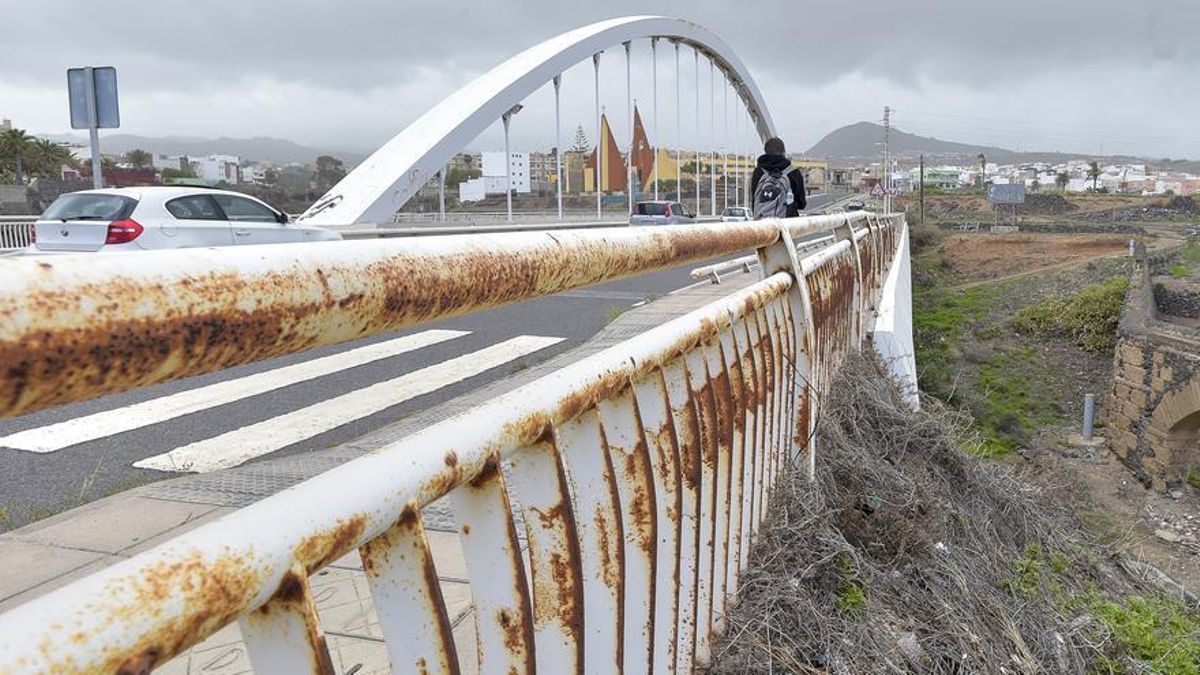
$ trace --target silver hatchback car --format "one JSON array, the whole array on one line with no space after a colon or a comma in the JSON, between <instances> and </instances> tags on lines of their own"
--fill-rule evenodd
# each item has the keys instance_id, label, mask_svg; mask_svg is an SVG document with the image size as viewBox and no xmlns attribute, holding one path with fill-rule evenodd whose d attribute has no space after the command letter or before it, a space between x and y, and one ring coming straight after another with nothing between
<instances>
[{"instance_id":1,"label":"silver hatchback car","mask_svg":"<svg viewBox=\"0 0 1200 675\"><path fill-rule=\"evenodd\" d=\"M644 201L635 203L629 219L629 225L663 225L692 223L696 222L696 215L682 203L669 201Z\"/></svg>"},{"instance_id":2,"label":"silver hatchback car","mask_svg":"<svg viewBox=\"0 0 1200 675\"><path fill-rule=\"evenodd\" d=\"M287 215L248 195L216 189L149 186L81 191L62 195L40 216L35 225L35 242L27 251L31 253L139 250L341 240L341 234L324 228L292 224Z\"/></svg>"}]
</instances>

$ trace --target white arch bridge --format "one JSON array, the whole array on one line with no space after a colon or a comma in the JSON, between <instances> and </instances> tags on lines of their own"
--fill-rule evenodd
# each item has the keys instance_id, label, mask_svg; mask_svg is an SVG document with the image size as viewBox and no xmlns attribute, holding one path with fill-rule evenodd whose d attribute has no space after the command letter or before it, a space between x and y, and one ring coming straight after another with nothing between
<instances>
[{"instance_id":1,"label":"white arch bridge","mask_svg":"<svg viewBox=\"0 0 1200 675\"><path fill-rule=\"evenodd\" d=\"M658 45L661 40L672 44L675 52L675 100L677 138L681 125L680 48L692 49L697 80L695 128L699 136L700 101L699 78L701 56L710 62L710 69L719 71L727 89L735 92L735 118L738 103L761 141L775 135L775 126L761 94L743 63L721 39L693 21L657 16L633 16L602 21L566 33L525 50L454 93L411 124L362 163L299 217L308 224L331 225L387 222L432 177L442 172L451 157L498 119L505 121L506 133L511 110L548 81L555 83L556 159L559 216L562 217L562 145L560 115L560 79L564 70L586 59L593 60L595 81L595 128L597 145L600 141L600 53L614 46L624 46L626 71L626 106L632 128L633 108L629 67L631 42L649 38L653 60L654 82L654 126L657 130L657 105ZM677 188L683 180L678 168L685 156L715 159L715 151L694 148L687 153L677 146ZM701 193L700 170L695 171L697 200ZM600 216L601 191L596 189L597 216ZM604 171L602 163L596 169L596 177ZM604 153L597 152L597 162L602 162ZM656 193L658 177L655 165Z\"/></svg>"},{"instance_id":2,"label":"white arch bridge","mask_svg":"<svg viewBox=\"0 0 1200 675\"><path fill-rule=\"evenodd\" d=\"M333 672L310 579L343 555L358 551L394 672L685 672L707 662L782 473L810 470L821 460L813 438L816 415L840 362L853 350L870 347L886 357L899 382L914 385L907 229L902 214L856 214L652 228L620 227L138 253L137 266L118 254L77 261L23 257L0 267L0 414L7 417L631 276L750 252L760 265L761 279L720 299L479 406L0 614L0 673L149 672L232 622L238 624L256 673ZM459 140L543 78L559 73L558 62L641 36L673 37L713 55L744 92L761 135L772 133L770 119L745 70L727 47L694 23L635 17L585 27L526 52L471 86L467 100L446 102L400 135L336 189L335 200L311 218L373 218L395 208ZM421 514L438 501L452 505L474 608L478 661L458 654Z\"/></svg>"}]
</instances>

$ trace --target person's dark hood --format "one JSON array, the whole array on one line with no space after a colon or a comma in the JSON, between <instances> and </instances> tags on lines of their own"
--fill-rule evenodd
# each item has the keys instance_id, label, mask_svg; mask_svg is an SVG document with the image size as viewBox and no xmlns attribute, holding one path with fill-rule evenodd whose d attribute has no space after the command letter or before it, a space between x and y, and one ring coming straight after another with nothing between
<instances>
[{"instance_id":1,"label":"person's dark hood","mask_svg":"<svg viewBox=\"0 0 1200 675\"><path fill-rule=\"evenodd\" d=\"M775 171L780 172L785 170L791 166L791 160L784 155L772 154L763 154L758 157L757 165L767 171Z\"/></svg>"}]
</instances>

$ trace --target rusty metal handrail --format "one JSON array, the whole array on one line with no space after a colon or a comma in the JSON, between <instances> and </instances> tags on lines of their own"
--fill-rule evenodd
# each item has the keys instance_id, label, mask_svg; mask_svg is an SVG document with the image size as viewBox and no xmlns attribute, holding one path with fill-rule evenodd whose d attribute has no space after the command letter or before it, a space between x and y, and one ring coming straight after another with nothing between
<instances>
[{"instance_id":1,"label":"rusty metal handrail","mask_svg":"<svg viewBox=\"0 0 1200 675\"><path fill-rule=\"evenodd\" d=\"M85 266L64 258L20 258L0 266L0 361L8 365L0 374L0 417L10 417L48 407L221 369L603 282L771 245L778 239L781 223L796 237L855 219L840 215L745 223L436 237L408 240L328 242L318 246L284 245L140 252L134 265L123 255L96 256Z\"/></svg>"},{"instance_id":2,"label":"rusty metal handrail","mask_svg":"<svg viewBox=\"0 0 1200 675\"><path fill-rule=\"evenodd\" d=\"M0 672L146 672L237 619L257 673L323 672L329 662L308 579L318 570L358 547L394 668L454 671L457 660L420 509L440 498L450 499L455 511L472 587L482 671L527 671L537 661L568 673L588 667L669 672L707 661L710 641L749 561L749 547L786 461L817 454L811 435L818 398L843 354L861 341L875 306L882 302L882 281L904 240L903 218L871 218L861 221L868 234L843 238L826 253L798 260L787 223L780 223L780 237L757 249L765 280L486 403L0 615ZM531 581L516 530L515 503L523 515Z\"/></svg>"}]
</instances>

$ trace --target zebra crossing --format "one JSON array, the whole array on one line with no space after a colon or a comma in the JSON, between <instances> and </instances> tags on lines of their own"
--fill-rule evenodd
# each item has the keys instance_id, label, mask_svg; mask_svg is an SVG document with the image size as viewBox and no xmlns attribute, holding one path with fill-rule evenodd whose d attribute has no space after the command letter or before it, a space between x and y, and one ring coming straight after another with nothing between
<instances>
[{"instance_id":1,"label":"zebra crossing","mask_svg":"<svg viewBox=\"0 0 1200 675\"><path fill-rule=\"evenodd\" d=\"M364 418L495 369L563 342L565 338L534 335L517 335L477 348L468 347L458 355L418 367L402 367L402 374L278 414L228 429L176 447L146 447L148 456L132 462L133 467L168 472L202 473L228 468L262 457ZM277 396L282 389L304 384L320 386L323 378L331 378L351 369L403 356L419 363L425 350L438 345L452 346L472 335L472 331L431 329L161 396L14 432L0 437L0 447L41 455L49 455L132 431L149 431L190 415L219 416L223 406L262 397Z\"/></svg>"}]
</instances>

